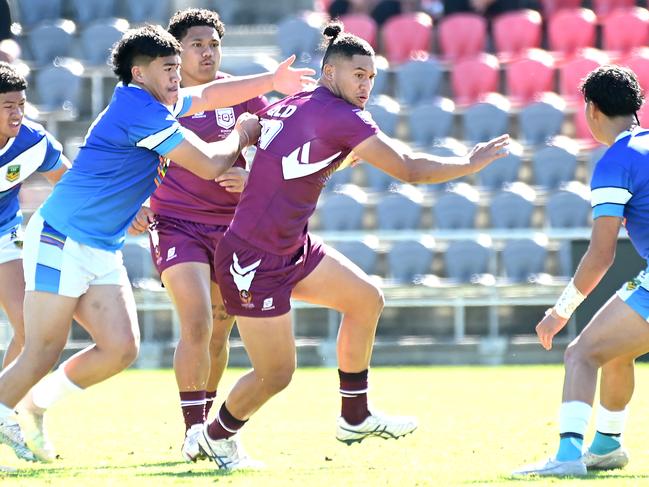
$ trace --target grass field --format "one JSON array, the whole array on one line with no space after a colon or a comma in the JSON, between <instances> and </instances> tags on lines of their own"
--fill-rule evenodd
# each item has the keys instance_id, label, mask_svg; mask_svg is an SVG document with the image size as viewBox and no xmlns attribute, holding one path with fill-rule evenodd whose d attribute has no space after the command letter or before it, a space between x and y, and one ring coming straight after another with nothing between
<instances>
[{"instance_id":1,"label":"grass field","mask_svg":"<svg viewBox=\"0 0 649 487\"><path fill-rule=\"evenodd\" d=\"M50 465L28 464L17 460L7 446L0 446L0 463L19 468L17 473L0 474L1 486L26 485L79 486L117 485L124 486L198 484L274 486L425 486L547 484L615 486L649 485L649 445L645 439L649 430L649 384L649 366L640 365L637 375L639 387L630 416L626 443L632 454L631 464L623 471L594 475L582 480L531 479L517 480L508 477L509 472L524 463L544 458L554 452L557 435L556 421L562 377L561 367L471 367L375 368L371 374L371 399L383 411L418 415L421 426L414 434L394 442L374 439L349 447L334 440L334 422L339 406L337 375L334 369L299 369L290 387L264 407L247 425L242 436L248 451L267 465L266 470L225 475L215 471L211 463L186 464L180 461L179 450L182 428L174 379L171 371L129 371L72 399L59 403L50 413L50 432L62 458ZM223 391L227 391L241 371L236 369L225 376Z\"/></svg>"}]
</instances>

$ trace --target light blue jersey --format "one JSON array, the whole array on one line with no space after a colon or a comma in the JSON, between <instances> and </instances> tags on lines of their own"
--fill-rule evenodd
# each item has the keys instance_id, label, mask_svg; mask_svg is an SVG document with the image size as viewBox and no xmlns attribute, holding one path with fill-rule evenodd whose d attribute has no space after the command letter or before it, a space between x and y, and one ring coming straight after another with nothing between
<instances>
[{"instance_id":1,"label":"light blue jersey","mask_svg":"<svg viewBox=\"0 0 649 487\"><path fill-rule=\"evenodd\" d=\"M603 216L614 216L624 218L627 231L632 242L639 255L646 260L649 256L649 130L643 129L637 129L632 132L623 132L597 163L593 175L591 183L591 201L593 209L593 219Z\"/></svg>"},{"instance_id":2,"label":"light blue jersey","mask_svg":"<svg viewBox=\"0 0 649 487\"><path fill-rule=\"evenodd\" d=\"M4 147L0 148L0 235L2 235L22 222L22 213L20 212L18 196L22 182L35 172L47 172L59 168L62 163L62 148L60 143L40 125L34 122L24 119L17 136L10 139Z\"/></svg>"},{"instance_id":3,"label":"light blue jersey","mask_svg":"<svg viewBox=\"0 0 649 487\"><path fill-rule=\"evenodd\" d=\"M64 175L40 210L42 216L49 225L63 234L85 245L106 250L117 250L123 246L126 231L143 202L152 194L164 175L169 161L164 157L185 139L176 117L188 112L192 97L184 97L173 107L168 107L159 102L148 92L133 85L124 86L120 83L116 87L111 102L92 124L71 169Z\"/></svg>"}]
</instances>

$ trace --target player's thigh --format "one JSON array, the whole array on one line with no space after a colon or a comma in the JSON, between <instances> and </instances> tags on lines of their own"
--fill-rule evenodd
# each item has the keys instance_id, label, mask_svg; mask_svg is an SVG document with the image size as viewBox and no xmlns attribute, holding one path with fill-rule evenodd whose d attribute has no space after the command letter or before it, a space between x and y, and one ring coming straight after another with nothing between
<instances>
[{"instance_id":1,"label":"player's thigh","mask_svg":"<svg viewBox=\"0 0 649 487\"><path fill-rule=\"evenodd\" d=\"M179 315L181 327L188 326L198 322L209 326L211 315L211 289L210 268L209 264L198 262L183 262L167 268L162 272L161 279L170 296Z\"/></svg>"},{"instance_id":2,"label":"player's thigh","mask_svg":"<svg viewBox=\"0 0 649 487\"><path fill-rule=\"evenodd\" d=\"M295 367L296 360L295 356L296 352L290 312L279 316L261 318L245 317L237 317L238 330L254 369L261 374L285 373L292 372Z\"/></svg>"},{"instance_id":3,"label":"player's thigh","mask_svg":"<svg viewBox=\"0 0 649 487\"><path fill-rule=\"evenodd\" d=\"M574 344L590 357L595 358L600 365L619 357L637 357L649 351L649 323L618 296L614 295L595 315L580 334Z\"/></svg>"},{"instance_id":4,"label":"player's thigh","mask_svg":"<svg viewBox=\"0 0 649 487\"><path fill-rule=\"evenodd\" d=\"M45 348L54 350L63 348L67 340L74 312L78 302L78 298L69 297L47 292L33 291L26 291L24 302L25 344L25 351L30 354L39 355Z\"/></svg>"},{"instance_id":5,"label":"player's thigh","mask_svg":"<svg viewBox=\"0 0 649 487\"><path fill-rule=\"evenodd\" d=\"M0 305L5 311L14 330L22 335L23 333L23 304L25 293L24 289L25 287L23 269L21 260L11 260L11 261L0 264Z\"/></svg>"},{"instance_id":6,"label":"player's thigh","mask_svg":"<svg viewBox=\"0 0 649 487\"><path fill-rule=\"evenodd\" d=\"M347 312L365 304L375 307L382 305L383 296L379 288L372 283L368 275L346 257L331 247L327 247L325 256L315 269L296 285L292 293L292 298L335 309L341 312Z\"/></svg>"},{"instance_id":7,"label":"player's thigh","mask_svg":"<svg viewBox=\"0 0 649 487\"><path fill-rule=\"evenodd\" d=\"M75 313L75 317L91 336L97 345L106 347L137 346L139 342L139 332L136 308L135 302L130 284L120 285L92 285L80 299Z\"/></svg>"}]
</instances>

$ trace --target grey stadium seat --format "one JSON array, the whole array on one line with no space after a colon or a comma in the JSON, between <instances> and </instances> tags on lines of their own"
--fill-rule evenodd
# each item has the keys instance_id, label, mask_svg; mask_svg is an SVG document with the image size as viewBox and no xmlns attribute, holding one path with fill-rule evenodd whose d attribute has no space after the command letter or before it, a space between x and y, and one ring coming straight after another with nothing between
<instances>
[{"instance_id":1,"label":"grey stadium seat","mask_svg":"<svg viewBox=\"0 0 649 487\"><path fill-rule=\"evenodd\" d=\"M376 273L376 267L378 256L374 248L373 248L364 241L347 241L345 242L339 242L335 244L335 248L362 269L367 274L371 275Z\"/></svg>"},{"instance_id":2,"label":"grey stadium seat","mask_svg":"<svg viewBox=\"0 0 649 487\"><path fill-rule=\"evenodd\" d=\"M23 28L29 29L38 23L48 19L51 20L62 18L62 0L20 0L14 3L18 6L19 20Z\"/></svg>"},{"instance_id":3,"label":"grey stadium seat","mask_svg":"<svg viewBox=\"0 0 649 487\"><path fill-rule=\"evenodd\" d=\"M347 167L341 170L336 171L332 174L330 178L325 185L324 190L329 192L335 190L337 187L351 183L352 175L355 168Z\"/></svg>"},{"instance_id":4,"label":"grey stadium seat","mask_svg":"<svg viewBox=\"0 0 649 487\"><path fill-rule=\"evenodd\" d=\"M492 190L501 188L504 184L514 182L519 180L519 173L522 163L522 159L523 149L521 145L514 140L510 140L509 155L495 161L487 166L476 174L477 178L478 184Z\"/></svg>"},{"instance_id":5,"label":"grey stadium seat","mask_svg":"<svg viewBox=\"0 0 649 487\"><path fill-rule=\"evenodd\" d=\"M526 143L530 145L537 145L542 144L561 132L565 116L566 105L562 98L555 94L546 94L542 100L532 103L526 106L520 111L519 120L522 135Z\"/></svg>"},{"instance_id":6,"label":"grey stadium seat","mask_svg":"<svg viewBox=\"0 0 649 487\"><path fill-rule=\"evenodd\" d=\"M411 60L398 67L396 75L397 77L397 95L400 102L412 106L422 102L434 99L438 92L440 83L442 78L442 71L438 62L432 58L425 60Z\"/></svg>"},{"instance_id":7,"label":"grey stadium seat","mask_svg":"<svg viewBox=\"0 0 649 487\"><path fill-rule=\"evenodd\" d=\"M166 26L169 20L170 10L169 0L138 0L136 1L129 1L125 2L125 15L131 22L136 23L148 22L153 23L159 23Z\"/></svg>"},{"instance_id":8,"label":"grey stadium seat","mask_svg":"<svg viewBox=\"0 0 649 487\"><path fill-rule=\"evenodd\" d=\"M391 137L395 137L399 117L400 109L399 103L387 95L377 95L379 96L372 97L366 108L370 113L376 123L384 133Z\"/></svg>"},{"instance_id":9,"label":"grey stadium seat","mask_svg":"<svg viewBox=\"0 0 649 487\"><path fill-rule=\"evenodd\" d=\"M431 239L423 239L419 240L414 240L398 241L393 244L389 251L387 256L389 277L397 284L411 284L416 281L417 277L425 275L430 273L434 254L434 241Z\"/></svg>"},{"instance_id":10,"label":"grey stadium seat","mask_svg":"<svg viewBox=\"0 0 649 487\"><path fill-rule=\"evenodd\" d=\"M366 196L362 190L356 187L354 191L349 188L347 188L341 192L337 191L327 194L322 204L319 206L318 213L320 220L321 228L326 231L358 230L362 228L363 218L365 210Z\"/></svg>"},{"instance_id":11,"label":"grey stadium seat","mask_svg":"<svg viewBox=\"0 0 649 487\"><path fill-rule=\"evenodd\" d=\"M83 51L83 58L89 65L96 66L104 66L108 64L111 49L114 43L120 40L121 36L129 29L129 23L124 19L105 19L94 22L86 27L81 34L81 44Z\"/></svg>"},{"instance_id":12,"label":"grey stadium seat","mask_svg":"<svg viewBox=\"0 0 649 487\"><path fill-rule=\"evenodd\" d=\"M59 66L52 66L39 70L36 74L36 90L40 102L38 107L47 111L59 110L63 108L67 110L78 110L80 101L83 67L78 61L66 59Z\"/></svg>"},{"instance_id":13,"label":"grey stadium seat","mask_svg":"<svg viewBox=\"0 0 649 487\"><path fill-rule=\"evenodd\" d=\"M157 279L158 276L152 261L148 241L143 240L139 241L127 242L122 250L123 259L129 278L132 282L143 279L152 278Z\"/></svg>"},{"instance_id":14,"label":"grey stadium seat","mask_svg":"<svg viewBox=\"0 0 649 487\"><path fill-rule=\"evenodd\" d=\"M474 228L479 198L479 195L476 189L465 183L459 183L448 188L437 200L433 205L434 227L440 229L463 229Z\"/></svg>"},{"instance_id":15,"label":"grey stadium seat","mask_svg":"<svg viewBox=\"0 0 649 487\"><path fill-rule=\"evenodd\" d=\"M423 196L419 189L408 185L404 185L397 188L381 198L376 207L377 227L382 230L393 230L414 229L419 228L421 219Z\"/></svg>"},{"instance_id":16,"label":"grey stadium seat","mask_svg":"<svg viewBox=\"0 0 649 487\"><path fill-rule=\"evenodd\" d=\"M544 273L547 255L547 243L540 239L524 239L508 241L502 251L502 258L505 274L508 280L515 282L526 282L531 280L534 275Z\"/></svg>"},{"instance_id":17,"label":"grey stadium seat","mask_svg":"<svg viewBox=\"0 0 649 487\"><path fill-rule=\"evenodd\" d=\"M450 242L444 254L444 262L446 270L446 274L448 278L462 283L469 283L476 280L477 277L489 273L489 263L492 253L490 243L478 240L460 240Z\"/></svg>"},{"instance_id":18,"label":"grey stadium seat","mask_svg":"<svg viewBox=\"0 0 649 487\"><path fill-rule=\"evenodd\" d=\"M115 5L117 0L70 0L73 9L75 13L74 17L78 24L84 25L102 18L107 18L114 17L116 13Z\"/></svg>"},{"instance_id":19,"label":"grey stadium seat","mask_svg":"<svg viewBox=\"0 0 649 487\"><path fill-rule=\"evenodd\" d=\"M502 134L508 132L509 120L509 103L503 96L493 96L488 100L469 106L463 115L463 138L473 143L485 141Z\"/></svg>"},{"instance_id":20,"label":"grey stadium seat","mask_svg":"<svg viewBox=\"0 0 649 487\"><path fill-rule=\"evenodd\" d=\"M298 16L293 16L285 19L280 22L277 27L277 43L284 58L294 54L300 59L303 54L313 55L317 51L321 38L321 31L317 26L311 25L305 18Z\"/></svg>"},{"instance_id":21,"label":"grey stadium seat","mask_svg":"<svg viewBox=\"0 0 649 487\"><path fill-rule=\"evenodd\" d=\"M521 228L531 228L532 224L532 219L536 197L536 193L531 187L521 181L507 186L499 193L494 196L489 207L491 224L492 228L504 229Z\"/></svg>"},{"instance_id":22,"label":"grey stadium seat","mask_svg":"<svg viewBox=\"0 0 649 487\"><path fill-rule=\"evenodd\" d=\"M364 174L366 186L375 191L386 191L393 185L398 183L399 181L383 171L368 163L363 163L361 166Z\"/></svg>"},{"instance_id":23,"label":"grey stadium seat","mask_svg":"<svg viewBox=\"0 0 649 487\"><path fill-rule=\"evenodd\" d=\"M439 140L450 136L453 125L453 120L455 107L453 102L449 99L445 98L438 98L428 102L418 104L411 109L409 117L409 126L410 138L416 146L425 147L430 145Z\"/></svg>"},{"instance_id":24,"label":"grey stadium seat","mask_svg":"<svg viewBox=\"0 0 649 487\"><path fill-rule=\"evenodd\" d=\"M567 182L575 179L575 173L577 162L578 147L574 147L546 146L534 152L532 158L533 183L550 189L557 188L563 182Z\"/></svg>"},{"instance_id":25,"label":"grey stadium seat","mask_svg":"<svg viewBox=\"0 0 649 487\"><path fill-rule=\"evenodd\" d=\"M548 199L546 205L546 214L548 225L554 228L584 228L589 227L589 217L591 213L591 206L589 196L589 189L581 183L574 181L567 185L561 190L551 195Z\"/></svg>"},{"instance_id":26,"label":"grey stadium seat","mask_svg":"<svg viewBox=\"0 0 649 487\"><path fill-rule=\"evenodd\" d=\"M43 22L37 26L29 33L28 42L32 56L38 65L44 66L50 63L57 57L66 57L70 56L75 41L74 36L76 29L75 23L69 20L58 19L56 20Z\"/></svg>"}]
</instances>

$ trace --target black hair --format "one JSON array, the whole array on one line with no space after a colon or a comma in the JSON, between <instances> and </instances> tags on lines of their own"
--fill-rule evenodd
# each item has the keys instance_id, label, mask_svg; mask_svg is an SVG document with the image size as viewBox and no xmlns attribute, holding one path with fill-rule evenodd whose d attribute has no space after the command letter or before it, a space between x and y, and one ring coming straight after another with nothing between
<instances>
[{"instance_id":1,"label":"black hair","mask_svg":"<svg viewBox=\"0 0 649 487\"><path fill-rule=\"evenodd\" d=\"M220 38L223 38L225 31L224 25L218 13L212 10L193 8L186 9L177 11L171 18L167 29L170 34L180 41L184 38L190 28L197 26L206 26L214 28L218 33Z\"/></svg>"},{"instance_id":2,"label":"black hair","mask_svg":"<svg viewBox=\"0 0 649 487\"><path fill-rule=\"evenodd\" d=\"M349 58L355 55L361 55L374 56L374 51L370 44L365 40L353 34L344 31L343 24L339 21L332 21L327 24L323 32L324 39L321 47L325 50L322 63L322 68L332 56L341 56Z\"/></svg>"},{"instance_id":3,"label":"black hair","mask_svg":"<svg viewBox=\"0 0 649 487\"><path fill-rule=\"evenodd\" d=\"M131 70L134 64L142 62L150 62L156 58L175 55L179 55L182 50L180 43L170 34L159 25L146 25L140 28L127 31L121 39L113 46L112 53L112 61L113 71L117 76L119 80L126 84L132 82L132 75ZM143 61L136 58L145 58Z\"/></svg>"},{"instance_id":4,"label":"black hair","mask_svg":"<svg viewBox=\"0 0 649 487\"><path fill-rule=\"evenodd\" d=\"M13 66L5 62L0 62L0 93L4 93L27 90L27 81Z\"/></svg>"},{"instance_id":5,"label":"black hair","mask_svg":"<svg viewBox=\"0 0 649 487\"><path fill-rule=\"evenodd\" d=\"M594 103L601 112L610 117L630 115L635 115L642 105L644 100L644 95L634 72L628 68L615 65L605 65L597 68L589 73L582 81L580 88L585 100Z\"/></svg>"}]
</instances>

